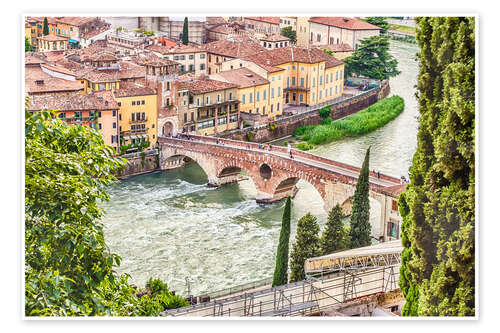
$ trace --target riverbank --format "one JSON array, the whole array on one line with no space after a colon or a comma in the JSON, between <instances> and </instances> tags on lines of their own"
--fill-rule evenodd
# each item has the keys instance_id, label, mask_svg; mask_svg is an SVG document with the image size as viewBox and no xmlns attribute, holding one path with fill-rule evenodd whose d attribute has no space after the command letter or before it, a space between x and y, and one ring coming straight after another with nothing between
<instances>
[{"instance_id":1,"label":"riverbank","mask_svg":"<svg viewBox=\"0 0 500 333\"><path fill-rule=\"evenodd\" d=\"M359 136L370 132L383 126L395 118L403 112L404 108L404 100L398 96L392 96L392 97L381 100L361 111L337 121L333 121L330 117L324 119L322 123L318 125L303 126L297 129L293 134L301 141L296 147L302 150L308 150L314 148L314 145L328 143L346 137L350 137ZM329 107L325 107L318 113L329 114L330 112Z\"/></svg>"}]
</instances>

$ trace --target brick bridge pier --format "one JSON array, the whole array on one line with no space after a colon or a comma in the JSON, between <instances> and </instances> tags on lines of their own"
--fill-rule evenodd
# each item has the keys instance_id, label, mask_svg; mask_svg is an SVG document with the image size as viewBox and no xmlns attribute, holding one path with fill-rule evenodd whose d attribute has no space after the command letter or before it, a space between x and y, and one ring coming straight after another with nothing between
<instances>
[{"instance_id":1,"label":"brick bridge pier","mask_svg":"<svg viewBox=\"0 0 500 333\"><path fill-rule=\"evenodd\" d=\"M291 159L287 148L273 145L269 151L267 144L265 149L259 148L259 144L247 142L204 136L178 134L178 138L170 137L158 137L160 148L160 169L165 170L184 166L185 157L192 159L204 170L208 177L209 185L218 186L237 181L239 173L244 170L253 181L257 190L256 202L269 203L277 201L294 194L297 182L302 179L313 185L324 200L324 207L327 212L338 203L343 207L345 211L349 212L360 168L321 157L298 150L292 149L293 160ZM388 207L404 185L400 184L400 179L386 175L380 173L380 178L374 173L370 171L370 196L381 204L381 230L385 232L389 216Z\"/></svg>"}]
</instances>

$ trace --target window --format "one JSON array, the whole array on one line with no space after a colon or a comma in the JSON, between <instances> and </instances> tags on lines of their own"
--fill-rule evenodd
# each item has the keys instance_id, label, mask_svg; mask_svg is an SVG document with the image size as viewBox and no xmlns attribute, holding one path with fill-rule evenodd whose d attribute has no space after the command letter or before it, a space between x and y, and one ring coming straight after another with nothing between
<instances>
[{"instance_id":1,"label":"window","mask_svg":"<svg viewBox=\"0 0 500 333\"><path fill-rule=\"evenodd\" d=\"M303 87L304 87L304 78L300 78L300 86Z\"/></svg>"},{"instance_id":2,"label":"window","mask_svg":"<svg viewBox=\"0 0 500 333\"><path fill-rule=\"evenodd\" d=\"M185 55L181 55L183 56L180 56L180 60L185 60Z\"/></svg>"},{"instance_id":3,"label":"window","mask_svg":"<svg viewBox=\"0 0 500 333\"><path fill-rule=\"evenodd\" d=\"M323 98L322 97L322 92L320 89L319 94L319 99Z\"/></svg>"},{"instance_id":4,"label":"window","mask_svg":"<svg viewBox=\"0 0 500 333\"><path fill-rule=\"evenodd\" d=\"M399 224L393 221L389 221L387 227L387 236L399 239Z\"/></svg>"},{"instance_id":5,"label":"window","mask_svg":"<svg viewBox=\"0 0 500 333\"><path fill-rule=\"evenodd\" d=\"M234 99L232 97L232 92L230 92L229 95L229 100L230 100Z\"/></svg>"},{"instance_id":6,"label":"window","mask_svg":"<svg viewBox=\"0 0 500 333\"><path fill-rule=\"evenodd\" d=\"M312 87L315 87L316 83L316 78L313 78L312 85Z\"/></svg>"},{"instance_id":7,"label":"window","mask_svg":"<svg viewBox=\"0 0 500 333\"><path fill-rule=\"evenodd\" d=\"M340 70L340 78L342 81L343 77L343 72L344 71Z\"/></svg>"},{"instance_id":8,"label":"window","mask_svg":"<svg viewBox=\"0 0 500 333\"><path fill-rule=\"evenodd\" d=\"M122 118L122 115L120 113L119 115L119 119L121 122Z\"/></svg>"},{"instance_id":9,"label":"window","mask_svg":"<svg viewBox=\"0 0 500 333\"><path fill-rule=\"evenodd\" d=\"M132 106L135 106L135 103L137 102L133 101L132 102Z\"/></svg>"},{"instance_id":10,"label":"window","mask_svg":"<svg viewBox=\"0 0 500 333\"><path fill-rule=\"evenodd\" d=\"M338 74L339 74L337 70L336 75L336 79L334 80L338 80Z\"/></svg>"},{"instance_id":11,"label":"window","mask_svg":"<svg viewBox=\"0 0 500 333\"><path fill-rule=\"evenodd\" d=\"M332 87L330 87L330 97L332 94Z\"/></svg>"},{"instance_id":12,"label":"window","mask_svg":"<svg viewBox=\"0 0 500 333\"><path fill-rule=\"evenodd\" d=\"M325 84L328 84L328 75L326 75L325 78Z\"/></svg>"},{"instance_id":13,"label":"window","mask_svg":"<svg viewBox=\"0 0 500 333\"><path fill-rule=\"evenodd\" d=\"M330 81L333 82L333 73L330 73Z\"/></svg>"},{"instance_id":14,"label":"window","mask_svg":"<svg viewBox=\"0 0 500 333\"><path fill-rule=\"evenodd\" d=\"M221 96L219 93L217 96L217 102L220 102L221 100Z\"/></svg>"},{"instance_id":15,"label":"window","mask_svg":"<svg viewBox=\"0 0 500 333\"><path fill-rule=\"evenodd\" d=\"M301 71L304 71L304 67L301 67Z\"/></svg>"},{"instance_id":16,"label":"window","mask_svg":"<svg viewBox=\"0 0 500 333\"><path fill-rule=\"evenodd\" d=\"M245 96L246 98L245 94L242 94L242 98L241 103L244 104L245 104Z\"/></svg>"},{"instance_id":17,"label":"window","mask_svg":"<svg viewBox=\"0 0 500 333\"><path fill-rule=\"evenodd\" d=\"M205 64L200 64L200 70L205 70Z\"/></svg>"},{"instance_id":18,"label":"window","mask_svg":"<svg viewBox=\"0 0 500 333\"><path fill-rule=\"evenodd\" d=\"M287 89L289 86L289 82L290 78L288 76L287 78Z\"/></svg>"},{"instance_id":19,"label":"window","mask_svg":"<svg viewBox=\"0 0 500 333\"><path fill-rule=\"evenodd\" d=\"M264 105L263 109L263 113L265 116L266 112L266 108Z\"/></svg>"},{"instance_id":20,"label":"window","mask_svg":"<svg viewBox=\"0 0 500 333\"><path fill-rule=\"evenodd\" d=\"M324 77L320 76L320 80L319 81L320 83L318 84L322 85L323 83L323 79L322 78Z\"/></svg>"},{"instance_id":21,"label":"window","mask_svg":"<svg viewBox=\"0 0 500 333\"><path fill-rule=\"evenodd\" d=\"M218 118L218 125L223 125L227 123L227 118L225 117L221 117L223 118Z\"/></svg>"},{"instance_id":22,"label":"window","mask_svg":"<svg viewBox=\"0 0 500 333\"><path fill-rule=\"evenodd\" d=\"M113 122L113 129L116 129L116 122Z\"/></svg>"},{"instance_id":23,"label":"window","mask_svg":"<svg viewBox=\"0 0 500 333\"><path fill-rule=\"evenodd\" d=\"M337 90L338 86L335 86L335 94L337 94Z\"/></svg>"},{"instance_id":24,"label":"window","mask_svg":"<svg viewBox=\"0 0 500 333\"><path fill-rule=\"evenodd\" d=\"M142 120L146 120L145 112L142 112Z\"/></svg>"},{"instance_id":25,"label":"window","mask_svg":"<svg viewBox=\"0 0 500 333\"><path fill-rule=\"evenodd\" d=\"M295 64L294 66L293 64L292 69L295 70L296 68Z\"/></svg>"},{"instance_id":26,"label":"window","mask_svg":"<svg viewBox=\"0 0 500 333\"><path fill-rule=\"evenodd\" d=\"M205 59L205 54L200 54L200 59Z\"/></svg>"},{"instance_id":27,"label":"window","mask_svg":"<svg viewBox=\"0 0 500 333\"><path fill-rule=\"evenodd\" d=\"M398 211L398 205L396 200L392 200L392 211Z\"/></svg>"},{"instance_id":28,"label":"window","mask_svg":"<svg viewBox=\"0 0 500 333\"><path fill-rule=\"evenodd\" d=\"M99 128L101 131L102 127L102 124L100 122L99 124Z\"/></svg>"},{"instance_id":29,"label":"window","mask_svg":"<svg viewBox=\"0 0 500 333\"><path fill-rule=\"evenodd\" d=\"M274 83L275 78L273 75L272 80Z\"/></svg>"},{"instance_id":30,"label":"window","mask_svg":"<svg viewBox=\"0 0 500 333\"><path fill-rule=\"evenodd\" d=\"M210 103L210 98L208 95L206 98L206 105L209 105Z\"/></svg>"},{"instance_id":31,"label":"window","mask_svg":"<svg viewBox=\"0 0 500 333\"><path fill-rule=\"evenodd\" d=\"M266 99L267 95L266 97L267 90L264 90L263 93L263 100L267 100Z\"/></svg>"},{"instance_id":32,"label":"window","mask_svg":"<svg viewBox=\"0 0 500 333\"><path fill-rule=\"evenodd\" d=\"M295 77L292 77L292 86L295 86Z\"/></svg>"},{"instance_id":33,"label":"window","mask_svg":"<svg viewBox=\"0 0 500 333\"><path fill-rule=\"evenodd\" d=\"M317 71L316 70L316 67L313 67L313 72Z\"/></svg>"},{"instance_id":34,"label":"window","mask_svg":"<svg viewBox=\"0 0 500 333\"><path fill-rule=\"evenodd\" d=\"M253 101L253 93L249 93L249 102L252 103Z\"/></svg>"},{"instance_id":35,"label":"window","mask_svg":"<svg viewBox=\"0 0 500 333\"><path fill-rule=\"evenodd\" d=\"M257 91L256 96L256 102L259 102L260 100L260 93L261 92Z\"/></svg>"},{"instance_id":36,"label":"window","mask_svg":"<svg viewBox=\"0 0 500 333\"><path fill-rule=\"evenodd\" d=\"M278 93L277 94L279 98L281 95L281 87L278 87Z\"/></svg>"},{"instance_id":37,"label":"window","mask_svg":"<svg viewBox=\"0 0 500 333\"><path fill-rule=\"evenodd\" d=\"M194 55L189 55L189 60L193 60L194 59Z\"/></svg>"},{"instance_id":38,"label":"window","mask_svg":"<svg viewBox=\"0 0 500 333\"><path fill-rule=\"evenodd\" d=\"M142 100L141 103L143 106L145 104L145 100Z\"/></svg>"},{"instance_id":39,"label":"window","mask_svg":"<svg viewBox=\"0 0 500 333\"><path fill-rule=\"evenodd\" d=\"M312 101L315 101L315 94L313 91L312 96Z\"/></svg>"},{"instance_id":40,"label":"window","mask_svg":"<svg viewBox=\"0 0 500 333\"><path fill-rule=\"evenodd\" d=\"M184 116L184 121L186 124L187 120L187 113L185 113Z\"/></svg>"},{"instance_id":41,"label":"window","mask_svg":"<svg viewBox=\"0 0 500 333\"><path fill-rule=\"evenodd\" d=\"M300 94L299 97L300 102L303 102L303 94Z\"/></svg>"},{"instance_id":42,"label":"window","mask_svg":"<svg viewBox=\"0 0 500 333\"><path fill-rule=\"evenodd\" d=\"M273 106L275 105L271 104L271 108L270 112L273 113Z\"/></svg>"},{"instance_id":43,"label":"window","mask_svg":"<svg viewBox=\"0 0 500 333\"><path fill-rule=\"evenodd\" d=\"M121 102L118 102L118 106L121 107Z\"/></svg>"},{"instance_id":44,"label":"window","mask_svg":"<svg viewBox=\"0 0 500 333\"><path fill-rule=\"evenodd\" d=\"M66 118L66 113L59 113L58 116L58 118Z\"/></svg>"},{"instance_id":45,"label":"window","mask_svg":"<svg viewBox=\"0 0 500 333\"><path fill-rule=\"evenodd\" d=\"M271 88L271 98L274 98L274 88Z\"/></svg>"},{"instance_id":46,"label":"window","mask_svg":"<svg viewBox=\"0 0 500 333\"><path fill-rule=\"evenodd\" d=\"M132 120L133 123L135 120L135 113L133 113L131 114Z\"/></svg>"},{"instance_id":47,"label":"window","mask_svg":"<svg viewBox=\"0 0 500 333\"><path fill-rule=\"evenodd\" d=\"M116 117L116 110L113 110L112 112L112 116L115 117Z\"/></svg>"}]
</instances>

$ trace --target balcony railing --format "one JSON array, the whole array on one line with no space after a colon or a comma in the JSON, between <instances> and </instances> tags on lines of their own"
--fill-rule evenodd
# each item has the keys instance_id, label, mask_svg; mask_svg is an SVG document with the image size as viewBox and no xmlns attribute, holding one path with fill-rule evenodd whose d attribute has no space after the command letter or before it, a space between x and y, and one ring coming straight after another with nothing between
<instances>
[{"instance_id":1,"label":"balcony railing","mask_svg":"<svg viewBox=\"0 0 500 333\"><path fill-rule=\"evenodd\" d=\"M201 104L199 105L194 103L189 105L190 108L195 108L193 107L201 108L210 107L214 107L218 105L222 105L222 104L238 102L238 100L233 98L234 99L232 99L225 101L217 101L206 104Z\"/></svg>"},{"instance_id":2,"label":"balcony railing","mask_svg":"<svg viewBox=\"0 0 500 333\"><path fill-rule=\"evenodd\" d=\"M306 86L290 86L288 87L287 87L282 90L286 91L284 92L292 90L301 91L310 91L310 89L305 87Z\"/></svg>"},{"instance_id":3,"label":"balcony railing","mask_svg":"<svg viewBox=\"0 0 500 333\"><path fill-rule=\"evenodd\" d=\"M137 129L124 131L120 132L120 135L123 136L135 134L146 134L149 129L150 128L140 128L142 129Z\"/></svg>"},{"instance_id":4,"label":"balcony railing","mask_svg":"<svg viewBox=\"0 0 500 333\"><path fill-rule=\"evenodd\" d=\"M59 119L63 121L65 121L69 123L80 122L88 122L97 120L97 116L90 116L88 117L73 117L65 118L67 117L59 118Z\"/></svg>"}]
</instances>

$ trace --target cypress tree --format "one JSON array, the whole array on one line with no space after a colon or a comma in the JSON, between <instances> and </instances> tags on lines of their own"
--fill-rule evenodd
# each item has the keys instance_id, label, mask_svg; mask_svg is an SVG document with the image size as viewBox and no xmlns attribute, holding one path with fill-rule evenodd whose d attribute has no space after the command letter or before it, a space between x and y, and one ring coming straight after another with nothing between
<instances>
[{"instance_id":1,"label":"cypress tree","mask_svg":"<svg viewBox=\"0 0 500 333\"><path fill-rule=\"evenodd\" d=\"M289 244L290 232L291 210L291 200L289 196L287 198L282 219L282 224L276 258L276 264L273 279L272 287L279 286L288 283L288 266Z\"/></svg>"},{"instance_id":2,"label":"cypress tree","mask_svg":"<svg viewBox=\"0 0 500 333\"><path fill-rule=\"evenodd\" d=\"M185 17L183 26L182 41L183 44L186 45L189 43L188 28L188 19L189 18Z\"/></svg>"},{"instance_id":3,"label":"cypress tree","mask_svg":"<svg viewBox=\"0 0 500 333\"><path fill-rule=\"evenodd\" d=\"M370 148L368 148L365 157L357 182L353 201L349 235L350 237L350 248L357 248L371 245L371 227L369 219L370 215L369 196L369 162Z\"/></svg>"},{"instance_id":4,"label":"cypress tree","mask_svg":"<svg viewBox=\"0 0 500 333\"><path fill-rule=\"evenodd\" d=\"M417 86L420 117L417 147L410 170L410 183L398 202L406 210L403 221L402 238L404 247L400 281L407 304L402 315L445 316L473 316L475 312L475 245L474 241L475 225L475 65L475 19L471 17L423 17L417 19L417 41L420 47L418 55L420 66Z\"/></svg>"},{"instance_id":5,"label":"cypress tree","mask_svg":"<svg viewBox=\"0 0 500 333\"><path fill-rule=\"evenodd\" d=\"M344 216L341 206L338 204L330 210L327 221L325 230L322 234L320 239L320 243L321 255L325 255L343 250L349 248L349 243L348 234L343 224L342 219Z\"/></svg>"},{"instance_id":6,"label":"cypress tree","mask_svg":"<svg viewBox=\"0 0 500 333\"><path fill-rule=\"evenodd\" d=\"M316 218L309 213L308 213L299 220L297 229L296 240L292 248L290 265L291 269L290 282L295 282L304 280L305 278L304 264L306 259L320 255L319 234L320 229Z\"/></svg>"},{"instance_id":7,"label":"cypress tree","mask_svg":"<svg viewBox=\"0 0 500 333\"><path fill-rule=\"evenodd\" d=\"M47 17L45 17L43 23L43 33L44 37L45 35L49 35L49 30Z\"/></svg>"}]
</instances>

